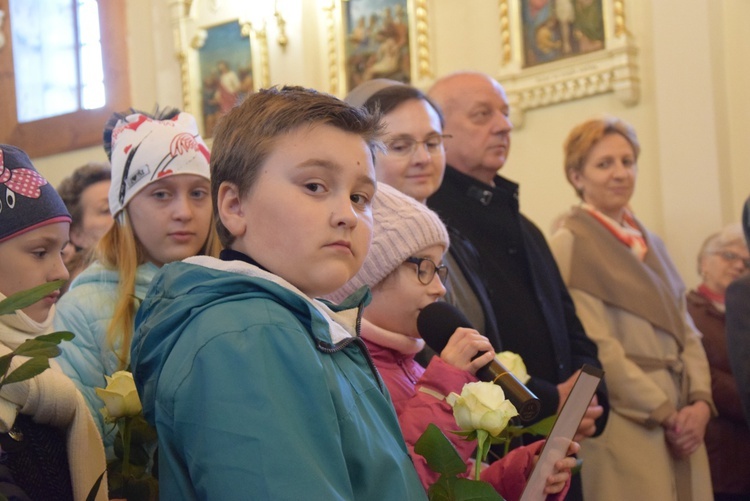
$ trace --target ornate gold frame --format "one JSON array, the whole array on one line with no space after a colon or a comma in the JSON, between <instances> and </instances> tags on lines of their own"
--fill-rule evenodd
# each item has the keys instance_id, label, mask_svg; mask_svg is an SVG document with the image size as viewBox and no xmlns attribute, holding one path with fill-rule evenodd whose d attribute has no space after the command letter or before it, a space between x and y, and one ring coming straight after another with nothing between
<instances>
[{"instance_id":1,"label":"ornate gold frame","mask_svg":"<svg viewBox=\"0 0 750 501\"><path fill-rule=\"evenodd\" d=\"M637 48L626 25L625 0L602 0L605 34L605 47L600 50L523 69L523 39L521 31L521 0L499 0L501 41L498 80L503 84L511 105L511 119L516 127L522 126L526 111L531 109L613 91L619 100L630 107L637 104L640 98L640 83L636 58Z\"/></svg>"},{"instance_id":2,"label":"ornate gold frame","mask_svg":"<svg viewBox=\"0 0 750 501\"><path fill-rule=\"evenodd\" d=\"M254 83L255 90L270 86L269 52L265 25L257 29L247 20L230 17L223 19L216 20L209 25L199 24L197 20L206 18L200 10L205 2L197 2L193 0L172 0L170 5L175 46L177 59L179 64L182 89L183 109L196 116L198 123L203 125L203 119L199 93L201 88L198 59L198 50L205 40L205 30L214 25L237 20L241 26L242 34L249 37L253 74L257 76Z\"/></svg>"},{"instance_id":3,"label":"ornate gold frame","mask_svg":"<svg viewBox=\"0 0 750 501\"><path fill-rule=\"evenodd\" d=\"M409 31L409 40L411 59L410 77L412 85L421 88L428 88L434 79L432 54L430 48L431 42L429 26L429 13L428 0L407 0L407 4ZM325 33L327 52L327 71L330 93L337 96L342 97L348 92L347 85L347 78L344 59L345 51L345 38L346 30L343 3L349 0L318 0L324 12L325 24Z\"/></svg>"}]
</instances>

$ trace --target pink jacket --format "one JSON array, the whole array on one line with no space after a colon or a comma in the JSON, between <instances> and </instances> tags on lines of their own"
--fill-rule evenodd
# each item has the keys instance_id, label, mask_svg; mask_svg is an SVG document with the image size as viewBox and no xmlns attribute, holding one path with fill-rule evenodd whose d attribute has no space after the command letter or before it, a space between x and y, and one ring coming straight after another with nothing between
<instances>
[{"instance_id":1,"label":"pink jacket","mask_svg":"<svg viewBox=\"0 0 750 501\"><path fill-rule=\"evenodd\" d=\"M478 380L466 371L455 368L438 357L433 357L426 370L414 360L414 355L406 355L364 339L372 357L391 395L407 447L423 486L427 489L440 476L428 467L424 458L413 451L416 442L430 423L434 423L454 445L465 463L473 456L476 442L465 440L449 431L458 429L450 405L442 398L453 392L460 394L464 384ZM489 483L508 501L519 499L526 484L526 480L531 471L533 457L540 451L543 441L512 450L507 456L494 462L481 473L481 479ZM570 484L560 494L548 496L548 500L563 500ZM467 464L467 477L471 473Z\"/></svg>"}]
</instances>

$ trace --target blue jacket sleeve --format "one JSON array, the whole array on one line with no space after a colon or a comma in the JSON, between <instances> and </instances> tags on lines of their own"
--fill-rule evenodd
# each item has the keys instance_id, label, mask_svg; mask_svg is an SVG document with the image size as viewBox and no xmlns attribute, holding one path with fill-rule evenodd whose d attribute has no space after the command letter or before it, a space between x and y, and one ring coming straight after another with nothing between
<instances>
[{"instance_id":1,"label":"blue jacket sleeve","mask_svg":"<svg viewBox=\"0 0 750 501\"><path fill-rule=\"evenodd\" d=\"M103 320L97 319L93 314L94 304L88 304L77 297L73 289L63 297L57 310L54 322L55 329L71 331L75 336L73 341L61 343L61 354L57 359L63 371L75 384L82 394L102 436L107 453L108 458L114 457L112 446L114 439L114 426L104 422L100 409L105 405L96 394L95 387L106 387L105 374L111 374L106 365L104 358L109 350L105 350L106 325Z\"/></svg>"}]
</instances>

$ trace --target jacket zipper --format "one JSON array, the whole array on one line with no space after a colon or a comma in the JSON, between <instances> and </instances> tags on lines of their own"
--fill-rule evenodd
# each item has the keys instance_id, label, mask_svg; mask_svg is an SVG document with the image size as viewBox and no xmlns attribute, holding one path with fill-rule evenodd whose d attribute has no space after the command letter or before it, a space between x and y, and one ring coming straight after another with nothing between
<instances>
[{"instance_id":1,"label":"jacket zipper","mask_svg":"<svg viewBox=\"0 0 750 501\"><path fill-rule=\"evenodd\" d=\"M357 336L345 339L337 344L333 344L317 339L316 340L316 347L322 352L328 354L332 354L342 350L353 343L358 344L371 371L376 380L381 393L385 393L382 379L376 367L369 351L365 343L359 336L360 332L363 308L360 304L356 322L356 330Z\"/></svg>"}]
</instances>

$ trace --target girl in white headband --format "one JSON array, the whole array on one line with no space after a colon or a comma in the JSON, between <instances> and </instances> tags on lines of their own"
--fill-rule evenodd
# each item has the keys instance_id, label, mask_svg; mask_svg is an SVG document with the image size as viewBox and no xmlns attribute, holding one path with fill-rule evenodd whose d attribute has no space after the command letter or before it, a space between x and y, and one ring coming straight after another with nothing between
<instances>
[{"instance_id":1,"label":"girl in white headband","mask_svg":"<svg viewBox=\"0 0 750 501\"><path fill-rule=\"evenodd\" d=\"M130 114L114 114L105 128L104 145L112 164L112 181L109 193L109 204L115 223L99 242L95 252L97 261L77 277L59 303L55 327L76 333L76 337L63 351L60 361L63 368L83 393L103 435L109 458L114 458L112 446L115 434L103 420L100 410L104 405L95 392L95 388L107 385L104 376L127 368L136 311L156 271L164 264L200 254L218 255L218 239L214 239L209 174L209 151L199 134L195 119L187 113L171 110L152 115L132 110Z\"/></svg>"}]
</instances>

